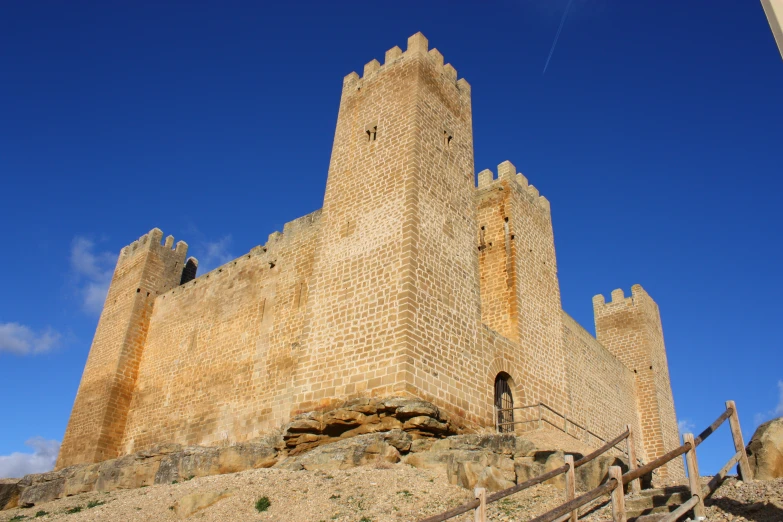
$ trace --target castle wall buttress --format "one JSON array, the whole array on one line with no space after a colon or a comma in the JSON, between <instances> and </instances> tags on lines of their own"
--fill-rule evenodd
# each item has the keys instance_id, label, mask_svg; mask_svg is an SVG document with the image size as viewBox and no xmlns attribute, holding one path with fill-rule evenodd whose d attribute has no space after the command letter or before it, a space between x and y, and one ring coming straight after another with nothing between
<instances>
[{"instance_id":1,"label":"castle wall buttress","mask_svg":"<svg viewBox=\"0 0 783 522\"><path fill-rule=\"evenodd\" d=\"M162 233L158 228L153 230L122 250L117 263L102 313L96 331L56 465L56 469L79 463L96 462L116 457L120 454L120 444L125 429L131 397L134 389L155 299L161 293L181 284L188 244L180 242L172 249L173 237L169 236L161 246Z\"/></svg>"},{"instance_id":2,"label":"castle wall buttress","mask_svg":"<svg viewBox=\"0 0 783 522\"><path fill-rule=\"evenodd\" d=\"M645 450L649 459L657 458L680 445L678 429L658 306L640 285L633 285L631 297L626 298L620 289L612 291L612 301L607 304L601 294L593 298L597 340L633 371L635 377L637 402ZM660 470L662 478L684 478L683 464L680 459L676 459Z\"/></svg>"}]
</instances>

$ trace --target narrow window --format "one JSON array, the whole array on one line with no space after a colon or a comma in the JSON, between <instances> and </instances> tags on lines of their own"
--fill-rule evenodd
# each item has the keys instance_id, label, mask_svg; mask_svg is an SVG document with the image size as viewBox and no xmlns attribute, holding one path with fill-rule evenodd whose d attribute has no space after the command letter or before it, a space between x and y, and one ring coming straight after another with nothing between
<instances>
[{"instance_id":1,"label":"narrow window","mask_svg":"<svg viewBox=\"0 0 783 522\"><path fill-rule=\"evenodd\" d=\"M497 428L500 433L514 433L513 399L510 382L511 378L507 373L501 372L495 377L494 400L497 416Z\"/></svg>"},{"instance_id":2,"label":"narrow window","mask_svg":"<svg viewBox=\"0 0 783 522\"><path fill-rule=\"evenodd\" d=\"M444 130L443 134L444 138L444 144L445 148L449 148L452 140L452 137L448 130Z\"/></svg>"},{"instance_id":3,"label":"narrow window","mask_svg":"<svg viewBox=\"0 0 783 522\"><path fill-rule=\"evenodd\" d=\"M375 141L377 136L377 125L371 125L373 126L368 126L366 130L366 133L368 137L368 141L371 142Z\"/></svg>"}]
</instances>

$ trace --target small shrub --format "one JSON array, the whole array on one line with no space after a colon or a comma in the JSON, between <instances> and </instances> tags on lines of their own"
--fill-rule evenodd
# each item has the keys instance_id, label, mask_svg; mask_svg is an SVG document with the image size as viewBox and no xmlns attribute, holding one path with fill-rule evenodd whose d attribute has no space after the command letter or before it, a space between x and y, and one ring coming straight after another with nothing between
<instances>
[{"instance_id":1,"label":"small shrub","mask_svg":"<svg viewBox=\"0 0 783 522\"><path fill-rule=\"evenodd\" d=\"M358 521L361 522L372 522L372 520L368 517L363 517Z\"/></svg>"},{"instance_id":2,"label":"small shrub","mask_svg":"<svg viewBox=\"0 0 783 522\"><path fill-rule=\"evenodd\" d=\"M255 509L259 512L263 512L268 510L271 505L271 503L268 497L264 496L264 497L259 498L255 504Z\"/></svg>"},{"instance_id":3,"label":"small shrub","mask_svg":"<svg viewBox=\"0 0 783 522\"><path fill-rule=\"evenodd\" d=\"M169 507L168 509L173 511L175 509L174 506L169 506Z\"/></svg>"},{"instance_id":4,"label":"small shrub","mask_svg":"<svg viewBox=\"0 0 783 522\"><path fill-rule=\"evenodd\" d=\"M399 491L396 493L400 494L405 497L411 497L412 495L412 493L408 490L401 490L403 491Z\"/></svg>"},{"instance_id":5,"label":"small shrub","mask_svg":"<svg viewBox=\"0 0 783 522\"><path fill-rule=\"evenodd\" d=\"M95 500L88 502L87 507L87 508L91 508L90 509L98 506L103 505L107 502L103 501L100 501Z\"/></svg>"},{"instance_id":6,"label":"small shrub","mask_svg":"<svg viewBox=\"0 0 783 522\"><path fill-rule=\"evenodd\" d=\"M28 518L24 515L19 514L9 519L9 522L12 521L16 521Z\"/></svg>"},{"instance_id":7,"label":"small shrub","mask_svg":"<svg viewBox=\"0 0 783 522\"><path fill-rule=\"evenodd\" d=\"M75 506L71 508L66 510L65 513L68 514L72 514L81 512L83 508L81 507L83 506Z\"/></svg>"},{"instance_id":8,"label":"small shrub","mask_svg":"<svg viewBox=\"0 0 783 522\"><path fill-rule=\"evenodd\" d=\"M194 478L196 477L193 475L191 475L186 478L185 477L185 481L189 481L193 479Z\"/></svg>"},{"instance_id":9,"label":"small shrub","mask_svg":"<svg viewBox=\"0 0 783 522\"><path fill-rule=\"evenodd\" d=\"M41 517L48 515L48 512L47 512L43 510L39 510L35 515L36 518Z\"/></svg>"},{"instance_id":10,"label":"small shrub","mask_svg":"<svg viewBox=\"0 0 783 522\"><path fill-rule=\"evenodd\" d=\"M178 480L174 480L173 482L172 480L172 484L178 484L179 482Z\"/></svg>"}]
</instances>

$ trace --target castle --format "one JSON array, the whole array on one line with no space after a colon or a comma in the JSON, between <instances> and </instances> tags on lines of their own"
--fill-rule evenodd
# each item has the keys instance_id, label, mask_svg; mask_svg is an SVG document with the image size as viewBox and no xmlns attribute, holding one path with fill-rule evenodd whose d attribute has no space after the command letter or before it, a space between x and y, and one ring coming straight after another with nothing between
<instances>
[{"instance_id":1,"label":"castle","mask_svg":"<svg viewBox=\"0 0 783 522\"><path fill-rule=\"evenodd\" d=\"M187 258L187 245L155 229L122 249L88 357L56 467L101 461L167 442L208 445L245 441L282 425L296 413L328 407L349 397L411 395L431 401L467 426L495 428L497 420L522 420L524 410L497 413L496 408L542 403L576 423L611 439L629 424L639 433L637 455L649 461L680 445L658 307L641 286L635 285L629 298L616 289L607 303L600 294L593 299L597 340L561 308L550 204L508 161L475 177L470 87L419 32L408 39L406 52L395 46L386 52L383 66L375 59L365 65L363 77L351 72L344 80L323 208L286 224L282 233L271 233L266 244L198 278L196 259ZM670 477L683 476L679 459L664 470Z\"/></svg>"}]
</instances>

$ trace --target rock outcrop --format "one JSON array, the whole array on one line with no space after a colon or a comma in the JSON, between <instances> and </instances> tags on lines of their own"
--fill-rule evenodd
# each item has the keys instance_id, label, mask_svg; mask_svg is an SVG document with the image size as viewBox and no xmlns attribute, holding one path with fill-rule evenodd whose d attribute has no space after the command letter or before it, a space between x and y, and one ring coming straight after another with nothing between
<instances>
[{"instance_id":1,"label":"rock outcrop","mask_svg":"<svg viewBox=\"0 0 783 522\"><path fill-rule=\"evenodd\" d=\"M0 479L0 509L10 509L18 506L20 492L19 479Z\"/></svg>"},{"instance_id":2,"label":"rock outcrop","mask_svg":"<svg viewBox=\"0 0 783 522\"><path fill-rule=\"evenodd\" d=\"M442 437L455 434L456 430L444 413L431 403L417 399L395 397L386 399L366 398L359 398L348 401L340 407L327 412L315 411L296 416L284 428L283 436L289 455L295 455L310 450L321 445L365 434L402 430L410 434L411 439Z\"/></svg>"},{"instance_id":3,"label":"rock outcrop","mask_svg":"<svg viewBox=\"0 0 783 522\"><path fill-rule=\"evenodd\" d=\"M754 480L770 480L783 477L783 417L766 422L758 427L746 449Z\"/></svg>"},{"instance_id":4,"label":"rock outcrop","mask_svg":"<svg viewBox=\"0 0 783 522\"><path fill-rule=\"evenodd\" d=\"M385 399L355 399L329 411L312 412L295 417L279 434L229 446L216 447L184 446L176 444L161 445L135 454L94 464L75 466L52 472L27 476L20 480L0 481L0 510L18 505L27 507L58 498L93 491L110 491L186 481L196 477L232 473L252 469L275 467L291 470L342 470L370 464L382 468L402 463L418 468L437 470L451 483L465 488L484 487L491 491L501 490L564 465L564 448L578 460L583 455L573 450L573 439L553 443L551 437L524 437L507 434L454 434L457 430L434 404L416 399L398 397ZM605 454L577 470L577 488L587 491L605 481L610 465L626 465L618 458ZM194 498L181 501L175 508L179 516L187 516L223 498ZM563 475L550 480L555 486L563 486Z\"/></svg>"},{"instance_id":5,"label":"rock outcrop","mask_svg":"<svg viewBox=\"0 0 783 522\"><path fill-rule=\"evenodd\" d=\"M394 463L399 461L401 453L409 452L413 441L441 438L455 433L454 428L447 417L433 404L415 398L394 397L383 399L356 398L328 411L316 411L297 416L284 427L281 435L271 435L247 442L221 447L184 446L177 444L164 444L130 455L93 464L78 465L51 472L26 476L20 480L5 480L0 483L0 509L9 509L17 505L28 506L66 496L93 491L109 491L182 481L197 477L270 467L283 462L293 469L344 469L374 462ZM351 442L346 441L364 435L374 435ZM323 451L304 454L323 445ZM297 460L291 458L301 454L304 458Z\"/></svg>"}]
</instances>

